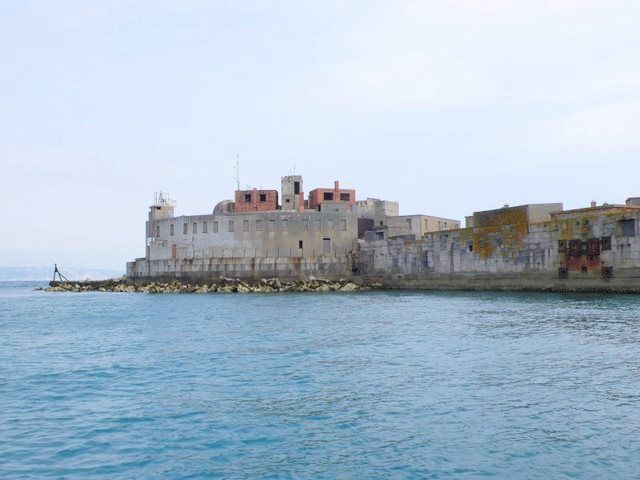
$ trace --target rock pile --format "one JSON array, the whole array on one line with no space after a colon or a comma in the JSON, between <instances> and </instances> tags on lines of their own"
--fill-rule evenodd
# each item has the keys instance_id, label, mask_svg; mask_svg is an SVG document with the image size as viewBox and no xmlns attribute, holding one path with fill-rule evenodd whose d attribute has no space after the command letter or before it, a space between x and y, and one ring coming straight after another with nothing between
<instances>
[{"instance_id":1,"label":"rock pile","mask_svg":"<svg viewBox=\"0 0 640 480\"><path fill-rule=\"evenodd\" d=\"M176 281L164 282L134 283L125 279L98 281L72 282L51 282L46 291L51 292L84 292L89 291L112 292L174 293L263 293L286 292L351 292L369 289L369 287L362 287L351 281L343 279L335 281L316 279L283 282L277 278L265 279L253 282L227 278L222 278L212 283L189 284Z\"/></svg>"}]
</instances>

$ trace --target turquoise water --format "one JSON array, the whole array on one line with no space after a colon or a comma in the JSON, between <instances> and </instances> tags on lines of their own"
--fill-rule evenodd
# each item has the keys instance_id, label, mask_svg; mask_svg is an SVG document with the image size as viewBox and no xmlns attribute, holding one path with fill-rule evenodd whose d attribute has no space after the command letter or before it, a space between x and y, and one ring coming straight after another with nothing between
<instances>
[{"instance_id":1,"label":"turquoise water","mask_svg":"<svg viewBox=\"0 0 640 480\"><path fill-rule=\"evenodd\" d=\"M128 479L227 478L407 478L458 479L488 477L505 479L596 478L640 478L640 296L568 296L545 294L424 293L161 295L106 293L48 293L31 291L36 284L0 283L0 478Z\"/></svg>"}]
</instances>

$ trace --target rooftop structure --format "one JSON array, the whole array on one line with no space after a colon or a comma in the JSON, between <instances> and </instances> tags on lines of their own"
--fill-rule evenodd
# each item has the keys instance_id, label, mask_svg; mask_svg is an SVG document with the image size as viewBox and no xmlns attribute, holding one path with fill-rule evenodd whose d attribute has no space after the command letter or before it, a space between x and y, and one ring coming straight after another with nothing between
<instances>
[{"instance_id":1,"label":"rooftop structure","mask_svg":"<svg viewBox=\"0 0 640 480\"><path fill-rule=\"evenodd\" d=\"M242 213L264 211L274 211L278 209L278 190L262 190L254 189L252 190L237 190L235 193L235 213Z\"/></svg>"},{"instance_id":2,"label":"rooftop structure","mask_svg":"<svg viewBox=\"0 0 640 480\"><path fill-rule=\"evenodd\" d=\"M334 181L334 189L324 188L318 188L313 190L309 193L308 208L318 210L322 210L322 204L336 204L346 206L350 209L355 204L356 198L356 191L352 189L340 189L339 181Z\"/></svg>"}]
</instances>

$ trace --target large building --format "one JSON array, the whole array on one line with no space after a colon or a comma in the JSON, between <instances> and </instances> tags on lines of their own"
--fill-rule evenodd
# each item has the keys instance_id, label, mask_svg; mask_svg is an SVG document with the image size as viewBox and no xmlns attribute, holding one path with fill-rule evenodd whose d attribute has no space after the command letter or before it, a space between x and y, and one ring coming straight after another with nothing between
<instances>
[{"instance_id":1,"label":"large building","mask_svg":"<svg viewBox=\"0 0 640 480\"><path fill-rule=\"evenodd\" d=\"M237 190L233 201L225 200L218 203L211 214L175 216L175 204L164 195L157 195L150 209L146 229L146 256L128 264L127 275L134 278L213 277L225 276L252 277L279 276L285 278L302 278L315 275L340 278L355 275L359 270L359 243L367 231L379 228L384 230L386 237L414 234L417 238L438 228L447 229L460 224L453 220L428 223L431 216L399 217L397 203L373 199L357 202L355 189L342 189L336 180L333 189L315 188L305 201L302 175L290 175L281 178L281 196L274 190Z\"/></svg>"},{"instance_id":2,"label":"large building","mask_svg":"<svg viewBox=\"0 0 640 480\"><path fill-rule=\"evenodd\" d=\"M276 190L243 190L235 193L235 201L225 200L218 203L211 214L175 216L175 205L165 196L157 194L146 224L146 255L127 264L127 276L132 279L177 279L199 281L221 277L303 279L318 277L329 279L350 278L366 284L379 283L389 288L527 290L640 292L640 198L631 196L623 205L592 204L586 208L563 210L563 203L528 204L475 212L466 218L466 228L461 228L458 220L427 215L399 215L398 203L371 198L358 201L355 190L343 190L336 181L333 189L314 189L305 201L302 176L282 177L281 204Z\"/></svg>"}]
</instances>

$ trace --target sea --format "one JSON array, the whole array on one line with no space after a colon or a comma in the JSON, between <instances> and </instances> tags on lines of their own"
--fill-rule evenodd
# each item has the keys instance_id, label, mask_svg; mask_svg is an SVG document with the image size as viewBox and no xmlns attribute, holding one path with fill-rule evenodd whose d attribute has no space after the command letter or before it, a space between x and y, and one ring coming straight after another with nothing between
<instances>
[{"instance_id":1,"label":"sea","mask_svg":"<svg viewBox=\"0 0 640 480\"><path fill-rule=\"evenodd\" d=\"M640 479L640 296L451 292L394 292L241 294L50 293L34 290L44 282L0 282L0 479L182 479Z\"/></svg>"}]
</instances>

